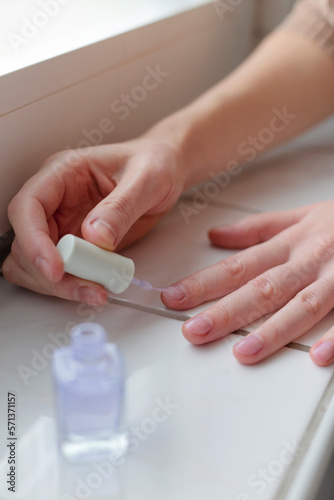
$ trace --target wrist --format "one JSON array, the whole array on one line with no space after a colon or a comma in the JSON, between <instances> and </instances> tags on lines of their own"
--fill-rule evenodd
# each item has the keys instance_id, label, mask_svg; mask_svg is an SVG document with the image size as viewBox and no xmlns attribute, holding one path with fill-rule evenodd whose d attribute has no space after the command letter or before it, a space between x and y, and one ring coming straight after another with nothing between
<instances>
[{"instance_id":1,"label":"wrist","mask_svg":"<svg viewBox=\"0 0 334 500\"><path fill-rule=\"evenodd\" d=\"M238 134L239 127L234 126L242 109L245 97L241 95L235 96L229 92L219 92L214 88L189 105L159 122L147 132L146 136L165 143L175 151L179 159L180 168L184 181L184 190L211 177L213 173L227 169L233 159L235 165ZM226 128L224 124L230 124Z\"/></svg>"},{"instance_id":2,"label":"wrist","mask_svg":"<svg viewBox=\"0 0 334 500\"><path fill-rule=\"evenodd\" d=\"M144 134L144 137L162 143L171 149L172 149L177 158L178 170L184 189L186 189L193 184L194 172L196 166L192 160L188 153L191 140L193 121L190 109L186 107L166 117L156 124Z\"/></svg>"}]
</instances>

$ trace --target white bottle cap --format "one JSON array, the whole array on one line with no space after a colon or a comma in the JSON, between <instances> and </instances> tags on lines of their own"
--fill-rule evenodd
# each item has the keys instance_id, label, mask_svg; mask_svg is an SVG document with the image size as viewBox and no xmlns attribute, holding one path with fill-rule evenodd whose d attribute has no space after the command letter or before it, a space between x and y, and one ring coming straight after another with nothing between
<instances>
[{"instance_id":1,"label":"white bottle cap","mask_svg":"<svg viewBox=\"0 0 334 500\"><path fill-rule=\"evenodd\" d=\"M117 294L121 293L127 289L133 278L135 269L134 262L130 259L113 252L105 250L87 241L73 235L68 234L61 238L57 245L58 250L64 263L64 270L68 273L87 280L96 282L102 285L109 290Z\"/></svg>"}]
</instances>

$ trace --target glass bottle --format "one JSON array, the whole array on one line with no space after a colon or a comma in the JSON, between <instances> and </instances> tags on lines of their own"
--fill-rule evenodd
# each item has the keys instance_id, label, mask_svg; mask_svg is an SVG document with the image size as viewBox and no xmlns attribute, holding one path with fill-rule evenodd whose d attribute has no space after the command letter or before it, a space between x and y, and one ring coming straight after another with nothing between
<instances>
[{"instance_id":1,"label":"glass bottle","mask_svg":"<svg viewBox=\"0 0 334 500\"><path fill-rule=\"evenodd\" d=\"M115 344L107 343L107 337L104 328L98 324L92 323L82 323L73 328L71 332L71 341L69 347L61 347L54 352L52 363L52 370L56 394L56 409L58 424L58 436L60 450L64 457L71 462L85 462L94 461L110 455L120 456L126 452L127 446L126 434L120 432L123 415L124 393L124 364L120 352Z\"/></svg>"}]
</instances>

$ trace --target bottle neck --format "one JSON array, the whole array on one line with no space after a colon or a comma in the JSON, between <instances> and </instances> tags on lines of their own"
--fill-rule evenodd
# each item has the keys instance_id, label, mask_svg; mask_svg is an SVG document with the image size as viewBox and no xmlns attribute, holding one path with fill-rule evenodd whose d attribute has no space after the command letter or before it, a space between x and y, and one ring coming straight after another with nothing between
<instances>
[{"instance_id":1,"label":"bottle neck","mask_svg":"<svg viewBox=\"0 0 334 500\"><path fill-rule=\"evenodd\" d=\"M73 328L71 332L71 345L72 355L75 360L82 363L93 363L101 361L105 355L106 351L107 338L105 330L101 325L94 323L82 323Z\"/></svg>"}]
</instances>

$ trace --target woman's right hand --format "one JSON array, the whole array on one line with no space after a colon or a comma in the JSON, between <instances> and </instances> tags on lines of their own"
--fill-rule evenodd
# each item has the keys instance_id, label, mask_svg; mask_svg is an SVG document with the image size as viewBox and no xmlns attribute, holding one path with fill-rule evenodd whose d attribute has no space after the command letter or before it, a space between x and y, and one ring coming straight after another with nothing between
<instances>
[{"instance_id":1,"label":"woman's right hand","mask_svg":"<svg viewBox=\"0 0 334 500\"><path fill-rule=\"evenodd\" d=\"M101 286L64 273L62 260L55 246L63 235L69 233L79 236L105 249L112 250L129 245L147 233L174 204L184 188L185 176L178 153L163 142L143 137L132 141L58 153L48 158L39 171L27 181L11 202L8 209L9 218L15 232L12 250L3 265L3 272L6 279L11 282L38 292L93 304L104 304L107 299L106 290Z\"/></svg>"}]
</instances>

